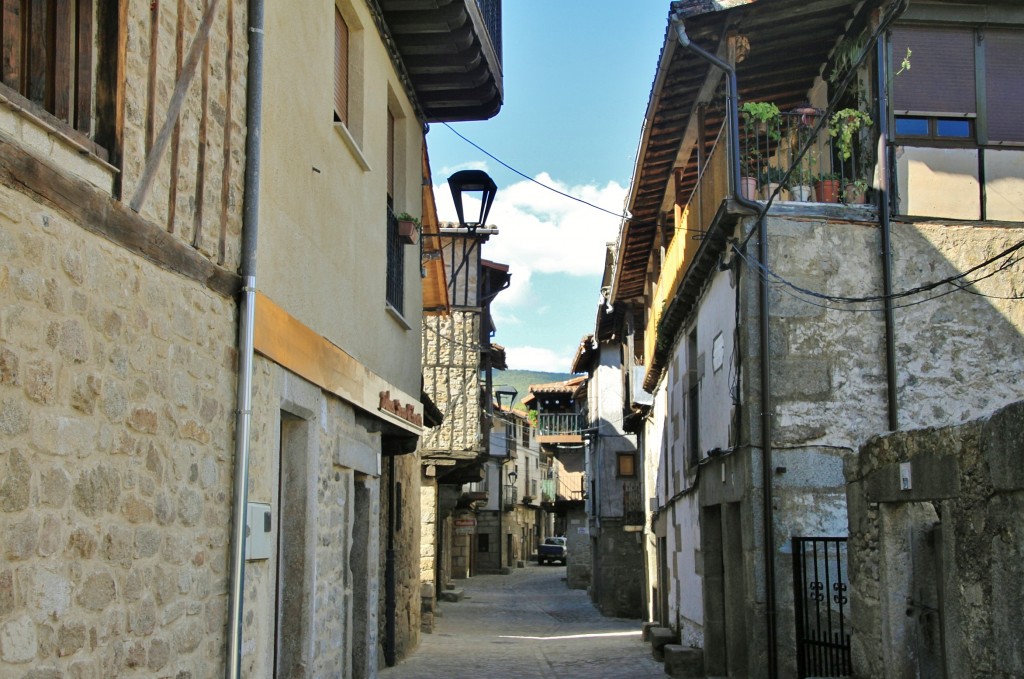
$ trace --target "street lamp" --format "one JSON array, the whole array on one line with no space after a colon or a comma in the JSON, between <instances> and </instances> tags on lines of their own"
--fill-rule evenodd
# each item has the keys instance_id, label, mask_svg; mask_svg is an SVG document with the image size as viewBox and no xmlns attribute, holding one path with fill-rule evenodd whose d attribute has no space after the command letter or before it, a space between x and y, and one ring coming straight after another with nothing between
<instances>
[{"instance_id":1,"label":"street lamp","mask_svg":"<svg viewBox=\"0 0 1024 679\"><path fill-rule=\"evenodd\" d=\"M494 393L499 409L499 411L502 410L502 396L509 396L509 409L513 406L518 393L516 389L511 387L504 388L497 388Z\"/></svg>"},{"instance_id":2,"label":"street lamp","mask_svg":"<svg viewBox=\"0 0 1024 679\"><path fill-rule=\"evenodd\" d=\"M453 174L447 179L451 192L460 227L468 229L473 234L478 227L485 225L487 217L497 189L496 185L486 172L479 170L463 170ZM464 215L463 200L464 194L474 194L479 192L480 208L478 220L467 222Z\"/></svg>"},{"instance_id":3,"label":"street lamp","mask_svg":"<svg viewBox=\"0 0 1024 679\"><path fill-rule=\"evenodd\" d=\"M512 471L507 474L508 480L510 485L514 486L518 477L517 472Z\"/></svg>"}]
</instances>

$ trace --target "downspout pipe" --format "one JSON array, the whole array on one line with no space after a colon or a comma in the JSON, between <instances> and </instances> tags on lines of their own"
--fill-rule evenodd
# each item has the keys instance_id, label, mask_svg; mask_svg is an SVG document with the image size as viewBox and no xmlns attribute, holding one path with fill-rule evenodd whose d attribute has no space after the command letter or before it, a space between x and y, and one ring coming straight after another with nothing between
<instances>
[{"instance_id":1,"label":"downspout pipe","mask_svg":"<svg viewBox=\"0 0 1024 679\"><path fill-rule=\"evenodd\" d=\"M396 618L397 612L395 551L396 517L397 506L396 497L396 472L395 455L391 454L388 459L388 504L387 537L385 560L385 637L384 652L386 667L393 667L396 663Z\"/></svg>"},{"instance_id":2,"label":"downspout pipe","mask_svg":"<svg viewBox=\"0 0 1024 679\"><path fill-rule=\"evenodd\" d=\"M775 563L772 471L773 467L771 438L772 422L769 339L769 318L770 306L767 280L759 275L759 302L760 324L759 342L761 391L761 414L763 501L764 563L766 590L766 622L768 666L768 677L772 679L778 676ZM730 154L730 173L733 198L739 204L756 212L758 218L759 260L767 267L768 257L767 226L761 205L744 197L740 189L738 102L738 86L734 67L691 42L686 33L681 14L674 16L674 24L680 45L726 73L727 81L727 97L726 108Z\"/></svg>"},{"instance_id":3,"label":"downspout pipe","mask_svg":"<svg viewBox=\"0 0 1024 679\"><path fill-rule=\"evenodd\" d=\"M886 362L888 427L891 432L899 429L899 405L898 401L893 294L892 254L890 209L891 205L889 149L888 70L888 41L884 32L878 37L876 50L879 140L878 145L878 177L877 206L880 223L881 237L885 327L885 356Z\"/></svg>"},{"instance_id":4,"label":"downspout pipe","mask_svg":"<svg viewBox=\"0 0 1024 679\"><path fill-rule=\"evenodd\" d=\"M252 411L252 380L253 370L256 280L256 256L259 218L262 111L264 12L264 0L248 0L248 48L246 114L247 127L240 271L243 285L239 304L239 355L236 404L234 497L232 510L233 521L230 539L229 607L226 670L226 679L240 679L243 617L246 523Z\"/></svg>"}]
</instances>

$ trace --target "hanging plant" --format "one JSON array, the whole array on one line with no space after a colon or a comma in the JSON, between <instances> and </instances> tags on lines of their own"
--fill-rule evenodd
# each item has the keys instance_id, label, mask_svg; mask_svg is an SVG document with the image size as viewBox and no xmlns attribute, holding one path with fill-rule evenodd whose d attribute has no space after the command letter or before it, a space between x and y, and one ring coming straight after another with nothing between
<instances>
[{"instance_id":1,"label":"hanging plant","mask_svg":"<svg viewBox=\"0 0 1024 679\"><path fill-rule=\"evenodd\" d=\"M828 130L830 135L834 140L834 146L840 158L844 161L851 159L854 145L854 140L860 131L865 128L871 127L873 121L869 114L858 109L850 108L845 108L834 113L829 122Z\"/></svg>"}]
</instances>

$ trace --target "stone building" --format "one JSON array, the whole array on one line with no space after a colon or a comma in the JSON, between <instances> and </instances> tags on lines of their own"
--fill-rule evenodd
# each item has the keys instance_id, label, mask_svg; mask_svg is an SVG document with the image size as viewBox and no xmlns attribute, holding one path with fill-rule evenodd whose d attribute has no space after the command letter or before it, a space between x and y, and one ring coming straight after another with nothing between
<instances>
[{"instance_id":1,"label":"stone building","mask_svg":"<svg viewBox=\"0 0 1024 679\"><path fill-rule=\"evenodd\" d=\"M0 531L0 675L79 677L154 676L209 677L223 674L230 542L237 320L246 119L246 6L240 2L124 3L100 1L63 4L49 33L42 3L6 3L2 23L4 63L0 95ZM190 48L203 57L185 70L182 65Z\"/></svg>"},{"instance_id":2,"label":"stone building","mask_svg":"<svg viewBox=\"0 0 1024 679\"><path fill-rule=\"evenodd\" d=\"M474 499L463 487L484 480L484 467L490 453L492 368L504 368L504 351L490 341L495 329L489 306L510 281L508 266L483 259L482 251L489 237L499 234L496 227L485 225L486 209L477 222L469 224L444 223L437 239L445 273L445 291L450 313L430 313L423 318L423 391L444 415L444 423L428 432L421 442L419 452L422 461L421 502L421 550L420 573L427 630L440 593L455 579L467 578L474 573L476 556ZM490 184L492 194L496 187L485 174L475 178Z\"/></svg>"},{"instance_id":3,"label":"stone building","mask_svg":"<svg viewBox=\"0 0 1024 679\"><path fill-rule=\"evenodd\" d=\"M420 238L436 242L437 230L424 137L427 121L490 118L501 106L500 53L493 6L485 17L478 2L453 2L439 32L432 29L440 11L404 3L343 0L325 5L268 5L264 71L263 152L257 268L260 274L255 311L254 424L249 499L278 507L280 552L265 561L247 563L245 596L255 610L278 614L246 617L242 633L244 673L269 674L300 666L311 676L374 676L377 666L393 664L417 644L419 631L419 463L413 456L430 420L422 394L421 338L422 308L438 306L424 297L423 279L444 281L443 267L422 260ZM445 54L449 67L423 68L439 52ZM464 65L482 65L471 89ZM419 220L419 230L403 231L407 215ZM334 64L329 68L308 68L315 63Z\"/></svg>"},{"instance_id":4,"label":"stone building","mask_svg":"<svg viewBox=\"0 0 1024 679\"><path fill-rule=\"evenodd\" d=\"M591 561L590 596L604 615L643 618L643 581L636 576L644 569L644 529L647 517L643 503L642 460L635 433L627 431L629 410L625 407L626 399L622 352L619 342L603 333L583 338L573 362L572 372L586 374L585 389L578 396L581 410L586 414L586 447L585 452L588 496L586 500Z\"/></svg>"},{"instance_id":5,"label":"stone building","mask_svg":"<svg viewBox=\"0 0 1024 679\"><path fill-rule=\"evenodd\" d=\"M632 219L622 227L606 296L626 374L638 367L652 403L623 402L637 416L639 444L655 498L646 547L646 613L699 651L707 675L732 677L873 676L873 669L914 654L900 643L837 636L826 641L831 667L814 666L816 638L829 613L849 631L850 610L869 630L873 593L844 580L850 531L866 531L862 510L855 525L844 473L867 438L890 430L960 424L1020 399L1024 320L1017 301L1023 273L1019 262L1024 128L1000 104L1024 91L1014 60L1024 46L1024 15L1015 3L878 2L755 2L743 3L672 2L627 207ZM812 199L801 187L815 178L822 185L845 178L844 203L830 202L824 192ZM759 169L763 193L744 192L742 173ZM762 127L744 103L774 104ZM964 74L954 87L945 75L954 67ZM910 48L911 75L899 70ZM866 185L870 203L857 203ZM792 191L768 184L780 178Z\"/></svg>"},{"instance_id":6,"label":"stone building","mask_svg":"<svg viewBox=\"0 0 1024 679\"><path fill-rule=\"evenodd\" d=\"M425 150L425 122L489 118L501 107L500 9L495 3L452 2L439 31L420 36L441 10L402 3L343 0L323 6L288 6L228 0L168 3L100 0L76 3L6 3L1 23L5 57L0 110L0 526L5 546L0 571L0 674L7 676L371 676L415 645L419 628L419 463L414 454L419 437L440 415L421 397L420 309L443 305L444 272L439 260L421 260L417 236L437 234ZM419 216L421 230L402 231L398 217L405 211ZM424 65L441 52L450 68Z\"/></svg>"},{"instance_id":7,"label":"stone building","mask_svg":"<svg viewBox=\"0 0 1024 679\"><path fill-rule=\"evenodd\" d=\"M537 546L554 533L553 495L544 495L557 485L562 466L540 449L535 430L525 413L495 404L491 430L490 456L483 469L484 480L467 486L467 491L474 500L476 526L475 537L474 573L497 573L525 565L527 561L536 560Z\"/></svg>"}]
</instances>

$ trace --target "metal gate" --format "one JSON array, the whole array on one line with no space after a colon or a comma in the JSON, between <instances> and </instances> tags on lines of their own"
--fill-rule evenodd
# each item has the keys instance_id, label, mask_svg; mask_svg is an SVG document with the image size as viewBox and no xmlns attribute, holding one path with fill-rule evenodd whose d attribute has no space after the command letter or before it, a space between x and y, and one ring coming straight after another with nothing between
<instances>
[{"instance_id":1,"label":"metal gate","mask_svg":"<svg viewBox=\"0 0 1024 679\"><path fill-rule=\"evenodd\" d=\"M843 677L852 675L849 626L848 621L847 538L831 537L800 538L795 536L792 540L793 553L794 593L797 637L797 657L798 677Z\"/></svg>"}]
</instances>

